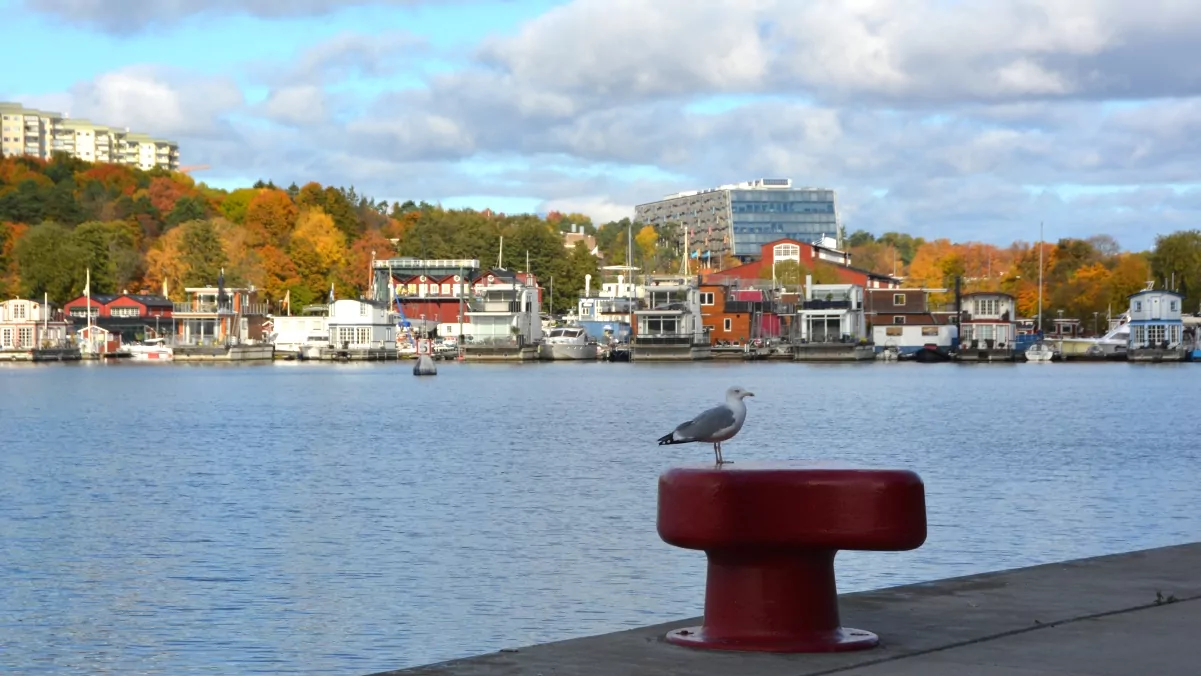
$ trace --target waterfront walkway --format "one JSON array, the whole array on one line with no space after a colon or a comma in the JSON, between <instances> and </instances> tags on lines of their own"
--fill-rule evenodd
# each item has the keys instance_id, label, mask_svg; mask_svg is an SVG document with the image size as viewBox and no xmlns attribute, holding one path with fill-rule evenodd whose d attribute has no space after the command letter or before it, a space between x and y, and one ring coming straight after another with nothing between
<instances>
[{"instance_id":1,"label":"waterfront walkway","mask_svg":"<svg viewBox=\"0 0 1201 676\"><path fill-rule=\"evenodd\" d=\"M812 676L835 673L848 676L1123 676L1127 675L1194 676L1201 672L1198 644L1201 624L1201 543L952 579L841 596L843 626L870 630L881 636L880 648L854 653L815 655L781 655L699 651L670 645L661 640L668 630L699 624L698 618L657 626L530 647L389 673L385 676L628 676ZM698 603L703 594L703 580L697 580Z\"/></svg>"}]
</instances>

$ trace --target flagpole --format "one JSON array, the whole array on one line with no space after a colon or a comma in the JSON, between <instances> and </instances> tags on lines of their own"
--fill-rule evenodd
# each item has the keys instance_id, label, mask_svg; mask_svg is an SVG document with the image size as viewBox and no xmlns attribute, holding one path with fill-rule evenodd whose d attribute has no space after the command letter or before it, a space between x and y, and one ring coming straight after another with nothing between
<instances>
[{"instance_id":1,"label":"flagpole","mask_svg":"<svg viewBox=\"0 0 1201 676\"><path fill-rule=\"evenodd\" d=\"M89 345L89 352L93 352L92 319L90 297L91 299L90 288L90 266L86 273L85 292L87 316L87 337Z\"/></svg>"},{"instance_id":2,"label":"flagpole","mask_svg":"<svg viewBox=\"0 0 1201 676\"><path fill-rule=\"evenodd\" d=\"M1040 220L1039 264L1038 308L1037 330L1040 335L1042 334L1043 294L1043 224Z\"/></svg>"}]
</instances>

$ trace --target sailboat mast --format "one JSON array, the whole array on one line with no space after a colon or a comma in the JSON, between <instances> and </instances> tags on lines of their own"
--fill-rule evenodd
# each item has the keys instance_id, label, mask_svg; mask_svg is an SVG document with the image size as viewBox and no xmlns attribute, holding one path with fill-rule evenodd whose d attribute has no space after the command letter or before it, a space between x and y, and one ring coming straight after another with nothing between
<instances>
[{"instance_id":1,"label":"sailboat mast","mask_svg":"<svg viewBox=\"0 0 1201 676\"><path fill-rule=\"evenodd\" d=\"M1040 335L1042 331L1043 299L1043 224L1040 220L1039 262L1038 308L1037 330Z\"/></svg>"}]
</instances>

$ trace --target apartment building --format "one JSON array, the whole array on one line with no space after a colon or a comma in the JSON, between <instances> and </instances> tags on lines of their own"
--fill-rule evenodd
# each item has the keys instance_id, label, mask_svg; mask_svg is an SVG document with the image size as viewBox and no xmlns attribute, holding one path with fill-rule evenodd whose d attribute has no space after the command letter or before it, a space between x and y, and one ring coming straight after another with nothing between
<instances>
[{"instance_id":1,"label":"apartment building","mask_svg":"<svg viewBox=\"0 0 1201 676\"><path fill-rule=\"evenodd\" d=\"M118 128L98 124L82 119L71 119L61 113L29 109L15 103L0 102L0 156L28 155L50 160L54 152L65 152L84 161L125 164L148 170L157 167L178 171L180 156L178 143L132 132L127 128Z\"/></svg>"},{"instance_id":2,"label":"apartment building","mask_svg":"<svg viewBox=\"0 0 1201 676\"><path fill-rule=\"evenodd\" d=\"M704 190L675 193L657 201L636 205L635 222L642 224L661 225L672 223L680 225L679 244L684 244L684 228L688 229L690 256L703 262L732 255L746 262L758 256L763 245L783 239L818 243L832 237L839 247L843 236L838 216L836 193L833 189L795 187L789 178L763 178Z\"/></svg>"}]
</instances>

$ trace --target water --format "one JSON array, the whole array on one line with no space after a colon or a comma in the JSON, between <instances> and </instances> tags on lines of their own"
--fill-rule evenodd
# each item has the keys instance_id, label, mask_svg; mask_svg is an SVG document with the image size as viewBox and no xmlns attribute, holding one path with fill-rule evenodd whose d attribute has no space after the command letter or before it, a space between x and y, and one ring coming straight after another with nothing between
<instances>
[{"instance_id":1,"label":"water","mask_svg":"<svg viewBox=\"0 0 1201 676\"><path fill-rule=\"evenodd\" d=\"M0 367L0 674L359 674L699 615L703 596L703 555L665 546L654 533L656 476L673 463L710 460L712 449L699 445L656 447L652 441L738 383L754 391L747 428L725 448L727 458L830 458L916 469L927 483L930 529L927 545L911 553L840 553L839 587L851 591L1201 539L1201 485L1192 394L1196 365L881 365L709 364L690 365L564 364L509 366L442 364L437 378L413 378L406 365L264 365L260 366L106 365Z\"/></svg>"}]
</instances>

